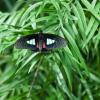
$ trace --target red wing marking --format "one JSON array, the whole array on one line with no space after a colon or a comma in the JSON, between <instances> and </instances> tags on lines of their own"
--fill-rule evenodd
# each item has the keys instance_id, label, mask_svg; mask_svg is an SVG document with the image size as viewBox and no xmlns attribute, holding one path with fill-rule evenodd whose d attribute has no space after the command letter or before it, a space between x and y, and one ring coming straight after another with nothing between
<instances>
[{"instance_id":1,"label":"red wing marking","mask_svg":"<svg viewBox=\"0 0 100 100\"><path fill-rule=\"evenodd\" d=\"M46 45L44 41L43 44L43 48L46 48Z\"/></svg>"},{"instance_id":2,"label":"red wing marking","mask_svg":"<svg viewBox=\"0 0 100 100\"><path fill-rule=\"evenodd\" d=\"M36 48L39 48L39 44L37 42L36 44Z\"/></svg>"}]
</instances>

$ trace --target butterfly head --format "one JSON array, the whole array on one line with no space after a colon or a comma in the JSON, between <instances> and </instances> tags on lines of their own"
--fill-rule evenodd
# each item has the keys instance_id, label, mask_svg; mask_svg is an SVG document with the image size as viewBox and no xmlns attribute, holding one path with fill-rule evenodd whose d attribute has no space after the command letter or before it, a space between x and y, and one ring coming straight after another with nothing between
<instances>
[{"instance_id":1,"label":"butterfly head","mask_svg":"<svg viewBox=\"0 0 100 100\"><path fill-rule=\"evenodd\" d=\"M43 39L43 35L42 31L38 33L40 34L38 35L39 37L39 39Z\"/></svg>"}]
</instances>

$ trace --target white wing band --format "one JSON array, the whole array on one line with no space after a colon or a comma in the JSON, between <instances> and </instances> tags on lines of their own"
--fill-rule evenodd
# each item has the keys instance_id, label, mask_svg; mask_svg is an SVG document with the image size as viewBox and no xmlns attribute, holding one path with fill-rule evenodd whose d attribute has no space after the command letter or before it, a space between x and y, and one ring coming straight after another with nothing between
<instances>
[{"instance_id":1,"label":"white wing band","mask_svg":"<svg viewBox=\"0 0 100 100\"><path fill-rule=\"evenodd\" d=\"M48 39L47 37L47 45L53 44L55 41L56 40Z\"/></svg>"},{"instance_id":2,"label":"white wing band","mask_svg":"<svg viewBox=\"0 0 100 100\"><path fill-rule=\"evenodd\" d=\"M29 44L34 45L35 45L35 39L33 39L26 42Z\"/></svg>"}]
</instances>

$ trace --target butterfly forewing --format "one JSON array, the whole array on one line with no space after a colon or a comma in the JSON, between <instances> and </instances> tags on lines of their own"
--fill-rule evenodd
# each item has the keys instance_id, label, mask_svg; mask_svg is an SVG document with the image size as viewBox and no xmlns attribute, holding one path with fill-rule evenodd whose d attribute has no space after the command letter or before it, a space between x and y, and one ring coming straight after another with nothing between
<instances>
[{"instance_id":1,"label":"butterfly forewing","mask_svg":"<svg viewBox=\"0 0 100 100\"><path fill-rule=\"evenodd\" d=\"M66 46L66 42L65 39L62 38L62 37L52 34L45 34L44 36L46 39L47 49L51 49L65 47ZM50 41L52 42L47 42Z\"/></svg>"},{"instance_id":2,"label":"butterfly forewing","mask_svg":"<svg viewBox=\"0 0 100 100\"><path fill-rule=\"evenodd\" d=\"M21 37L18 41L17 39L16 45L15 43L16 48L23 49L31 49L32 50L36 49L35 44L36 46L36 37L38 37L38 34L34 34L30 35Z\"/></svg>"}]
</instances>

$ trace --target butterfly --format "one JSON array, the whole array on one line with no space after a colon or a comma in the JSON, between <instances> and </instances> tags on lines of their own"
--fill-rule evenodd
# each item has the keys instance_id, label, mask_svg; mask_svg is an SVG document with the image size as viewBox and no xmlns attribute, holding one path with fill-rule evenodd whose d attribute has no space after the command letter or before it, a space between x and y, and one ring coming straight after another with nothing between
<instances>
[{"instance_id":1,"label":"butterfly","mask_svg":"<svg viewBox=\"0 0 100 100\"><path fill-rule=\"evenodd\" d=\"M66 42L65 39L57 35L51 34L46 34L48 33L43 34L43 32L39 32L38 34L33 34L24 36L17 40L15 44L15 47L19 49L29 49L35 52L52 51L51 50L58 48L61 48L66 46Z\"/></svg>"}]
</instances>

